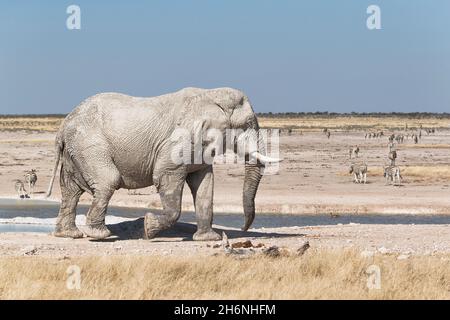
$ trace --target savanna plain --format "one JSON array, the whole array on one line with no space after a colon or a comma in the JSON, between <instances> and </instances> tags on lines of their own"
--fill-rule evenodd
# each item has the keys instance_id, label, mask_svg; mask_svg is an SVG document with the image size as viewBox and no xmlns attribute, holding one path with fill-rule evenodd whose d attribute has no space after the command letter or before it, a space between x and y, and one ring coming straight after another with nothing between
<instances>
[{"instance_id":1,"label":"savanna plain","mask_svg":"<svg viewBox=\"0 0 450 320\"><path fill-rule=\"evenodd\" d=\"M7 299L81 299L85 298L128 299L420 299L450 299L450 117L439 115L309 115L292 116L261 115L258 120L263 128L280 129L280 157L285 160L276 168L263 177L256 199L257 215L270 215L281 221L286 215L321 216L324 223L296 226L256 227L245 233L236 228L214 225L228 236L228 242L192 242L195 225L182 223L153 240L142 240L142 219L109 220L116 237L97 242L86 238L76 240L56 238L47 233L27 232L0 232L0 299ZM36 199L44 199L54 161L54 137L62 118L58 116L0 117L0 197L16 200L18 206L31 206ZM243 165L217 163L214 167L215 176L214 209L217 214L241 215ZM118 190L112 198L111 205L117 206L161 209L158 195L153 187L133 191ZM398 184L386 183L383 169L389 162L388 137L392 134L404 136L403 142L395 143L397 154L396 165L401 168L402 181ZM36 168L38 179L32 200L18 199L13 180L22 179L25 171ZM368 167L367 184L354 183L349 170L350 164L364 161ZM68 288L68 267L76 265L81 272L79 288ZM193 211L192 197L185 187L183 211ZM55 186L51 200L60 201L59 187ZM90 204L90 195L83 195L81 203ZM350 156L350 149L359 147L359 154ZM367 138L369 134L382 132L384 136ZM369 217L367 222L355 222L361 216ZM416 144L412 136L421 134ZM432 222L422 223L418 216Z\"/></svg>"}]
</instances>

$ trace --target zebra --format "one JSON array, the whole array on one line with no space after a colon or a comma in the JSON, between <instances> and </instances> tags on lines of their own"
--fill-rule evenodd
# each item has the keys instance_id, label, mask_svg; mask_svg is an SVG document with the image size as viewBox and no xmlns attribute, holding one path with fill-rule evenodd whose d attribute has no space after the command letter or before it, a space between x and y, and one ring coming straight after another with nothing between
<instances>
[{"instance_id":1,"label":"zebra","mask_svg":"<svg viewBox=\"0 0 450 320\"><path fill-rule=\"evenodd\" d=\"M392 142L391 141L388 145L388 158L391 162L391 166L395 166L395 161L397 157L397 154L395 144Z\"/></svg>"},{"instance_id":2,"label":"zebra","mask_svg":"<svg viewBox=\"0 0 450 320\"><path fill-rule=\"evenodd\" d=\"M354 182L357 183L362 183L366 184L367 180L367 165L364 163L361 163L357 164L351 164L349 171L349 173L354 175Z\"/></svg>"},{"instance_id":3,"label":"zebra","mask_svg":"<svg viewBox=\"0 0 450 320\"><path fill-rule=\"evenodd\" d=\"M404 142L404 135L400 134L396 136L395 139L399 144Z\"/></svg>"},{"instance_id":4,"label":"zebra","mask_svg":"<svg viewBox=\"0 0 450 320\"><path fill-rule=\"evenodd\" d=\"M37 176L36 171L35 169L31 169L31 170L26 172L25 177L25 182L28 183L29 189L32 196L33 196L34 192L34 187L37 180Z\"/></svg>"},{"instance_id":5,"label":"zebra","mask_svg":"<svg viewBox=\"0 0 450 320\"><path fill-rule=\"evenodd\" d=\"M399 166L391 165L384 168L384 176L386 179L386 185L389 185L391 181L394 185L396 185L396 181L398 186L399 184L400 186L402 177L401 175Z\"/></svg>"},{"instance_id":6,"label":"zebra","mask_svg":"<svg viewBox=\"0 0 450 320\"><path fill-rule=\"evenodd\" d=\"M390 141L388 142L393 142L395 138L395 134L391 134L388 139Z\"/></svg>"},{"instance_id":7,"label":"zebra","mask_svg":"<svg viewBox=\"0 0 450 320\"><path fill-rule=\"evenodd\" d=\"M356 147L350 147L349 150L349 158L351 159L353 154L355 154L355 157L358 158L358 153L359 155L360 150L358 146L354 146Z\"/></svg>"},{"instance_id":8,"label":"zebra","mask_svg":"<svg viewBox=\"0 0 450 320\"><path fill-rule=\"evenodd\" d=\"M15 189L18 194L19 198L29 198L29 197L25 189L24 184L21 180L17 179L15 181L14 179L15 185Z\"/></svg>"}]
</instances>

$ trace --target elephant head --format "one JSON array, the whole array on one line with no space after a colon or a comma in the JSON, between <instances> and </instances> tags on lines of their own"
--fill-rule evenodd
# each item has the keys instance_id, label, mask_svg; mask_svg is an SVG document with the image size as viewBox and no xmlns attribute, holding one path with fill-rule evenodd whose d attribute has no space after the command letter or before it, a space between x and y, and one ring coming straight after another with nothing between
<instances>
[{"instance_id":1,"label":"elephant head","mask_svg":"<svg viewBox=\"0 0 450 320\"><path fill-rule=\"evenodd\" d=\"M230 88L220 88L208 90L196 91L194 96L190 98L190 109L195 112L195 119L202 118L201 126L203 131L210 129L218 129L223 133L225 129L236 129L241 132L236 140L236 144L243 146L249 146L249 148L242 148L245 152L245 173L243 189L243 208L245 221L242 230L247 231L254 220L255 214L255 199L259 183L262 177L262 169L269 163L279 162L279 159L269 157L266 155L265 142L260 130L257 119L250 102L248 98L245 94L238 90Z\"/></svg>"}]
</instances>

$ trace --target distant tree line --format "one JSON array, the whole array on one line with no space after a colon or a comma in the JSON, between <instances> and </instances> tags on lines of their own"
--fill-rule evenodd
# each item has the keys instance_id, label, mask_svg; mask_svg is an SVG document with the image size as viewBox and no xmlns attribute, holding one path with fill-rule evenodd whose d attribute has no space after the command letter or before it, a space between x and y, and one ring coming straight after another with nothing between
<instances>
[{"instance_id":1,"label":"distant tree line","mask_svg":"<svg viewBox=\"0 0 450 320\"><path fill-rule=\"evenodd\" d=\"M382 112L377 113L371 112L372 113L361 112L342 113L330 112L283 112L275 113L270 112L266 113L257 113L257 115L261 117L272 118L285 118L308 117L319 117L324 118L331 117L393 117L391 116L417 119L432 118L445 119L450 118L450 113L441 113L419 112L392 112L388 113Z\"/></svg>"},{"instance_id":2,"label":"distant tree line","mask_svg":"<svg viewBox=\"0 0 450 320\"><path fill-rule=\"evenodd\" d=\"M0 119L17 118L63 118L67 116L67 114L11 114L1 115L0 113Z\"/></svg>"},{"instance_id":3,"label":"distant tree line","mask_svg":"<svg viewBox=\"0 0 450 320\"><path fill-rule=\"evenodd\" d=\"M269 118L285 118L308 117L322 117L320 118L333 117L393 117L391 116L417 119L432 118L445 119L450 118L450 113L413 112L392 112L388 113L384 112L377 112L379 113L371 112L369 113L363 112L339 113L335 112L268 112L264 113L257 113L257 116ZM15 118L64 118L68 114L16 114L8 114L6 115L0 115L0 119Z\"/></svg>"}]
</instances>

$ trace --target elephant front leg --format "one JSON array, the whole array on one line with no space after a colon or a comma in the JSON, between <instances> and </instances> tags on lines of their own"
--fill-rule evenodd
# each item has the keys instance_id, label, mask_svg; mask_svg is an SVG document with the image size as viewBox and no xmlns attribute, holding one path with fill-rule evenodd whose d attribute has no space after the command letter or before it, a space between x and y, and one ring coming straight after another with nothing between
<instances>
[{"instance_id":1,"label":"elephant front leg","mask_svg":"<svg viewBox=\"0 0 450 320\"><path fill-rule=\"evenodd\" d=\"M164 174L161 178L158 186L157 186L160 196L163 208L163 212L159 214L150 212L146 213L144 220L144 230L146 239L152 239L161 231L169 228L174 225L180 216L181 210L182 193L185 180L185 175L181 173L179 174L173 173L171 174Z\"/></svg>"},{"instance_id":2,"label":"elephant front leg","mask_svg":"<svg viewBox=\"0 0 450 320\"><path fill-rule=\"evenodd\" d=\"M197 221L197 232L193 235L193 239L199 241L213 241L220 240L221 236L212 229L213 209L213 199L214 177L211 165L201 170L189 174L187 178L187 182L191 190L193 196Z\"/></svg>"}]
</instances>

